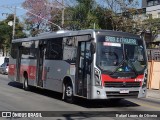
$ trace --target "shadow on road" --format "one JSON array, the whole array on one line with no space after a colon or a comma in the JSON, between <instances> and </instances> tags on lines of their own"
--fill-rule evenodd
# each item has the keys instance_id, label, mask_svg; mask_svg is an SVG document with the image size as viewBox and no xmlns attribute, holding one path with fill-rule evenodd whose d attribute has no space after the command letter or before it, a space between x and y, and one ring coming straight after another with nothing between
<instances>
[{"instance_id":1,"label":"shadow on road","mask_svg":"<svg viewBox=\"0 0 160 120\"><path fill-rule=\"evenodd\" d=\"M123 99L119 101L114 100L110 99L112 100L107 99L109 100L88 100L81 98L77 98L76 96L75 100L77 101L73 104L83 107L88 108L104 108L117 107L121 108L119 107L135 107L139 106L139 105L130 101ZM30 87L30 90L29 91L34 93L49 97L55 99L56 99L61 101L62 95L61 93L55 92L49 90L37 88L35 87ZM21 83L13 82L9 82L8 85L16 88L23 89L23 87Z\"/></svg>"},{"instance_id":2,"label":"shadow on road","mask_svg":"<svg viewBox=\"0 0 160 120\"><path fill-rule=\"evenodd\" d=\"M75 104L81 106L81 107L92 108L109 108L113 107L111 108L118 107L118 108L125 107L135 107L139 106L138 104L131 102L127 100L123 99L119 101L113 100L114 99L102 100L89 100L78 98L76 99L78 99Z\"/></svg>"},{"instance_id":3,"label":"shadow on road","mask_svg":"<svg viewBox=\"0 0 160 120\"><path fill-rule=\"evenodd\" d=\"M23 89L23 87L21 83L13 82L9 82L8 85L14 87L18 88Z\"/></svg>"}]
</instances>

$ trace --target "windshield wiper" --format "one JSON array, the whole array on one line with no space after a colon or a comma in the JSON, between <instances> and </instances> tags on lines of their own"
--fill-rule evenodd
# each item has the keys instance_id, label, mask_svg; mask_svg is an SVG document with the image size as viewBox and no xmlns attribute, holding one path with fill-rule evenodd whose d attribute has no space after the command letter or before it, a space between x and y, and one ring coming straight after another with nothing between
<instances>
[{"instance_id":1,"label":"windshield wiper","mask_svg":"<svg viewBox=\"0 0 160 120\"><path fill-rule=\"evenodd\" d=\"M122 67L125 62L125 59L123 59L115 69L114 71L109 74L109 75L113 75L114 73L118 71L118 69Z\"/></svg>"},{"instance_id":2,"label":"windshield wiper","mask_svg":"<svg viewBox=\"0 0 160 120\"><path fill-rule=\"evenodd\" d=\"M122 68L123 71L124 72L129 72L133 71L137 76L138 74L138 73L135 67L131 61L128 57L127 55L127 51L125 51L124 46L123 44L123 58L122 62L119 63L119 64L114 71L109 74L112 75L117 72L123 72L119 70L121 70ZM129 69L129 64L131 66Z\"/></svg>"},{"instance_id":3,"label":"windshield wiper","mask_svg":"<svg viewBox=\"0 0 160 120\"><path fill-rule=\"evenodd\" d=\"M131 67L137 76L138 74L138 72L133 64L127 55L127 53L125 53L125 58L128 64L126 65L131 65Z\"/></svg>"}]
</instances>

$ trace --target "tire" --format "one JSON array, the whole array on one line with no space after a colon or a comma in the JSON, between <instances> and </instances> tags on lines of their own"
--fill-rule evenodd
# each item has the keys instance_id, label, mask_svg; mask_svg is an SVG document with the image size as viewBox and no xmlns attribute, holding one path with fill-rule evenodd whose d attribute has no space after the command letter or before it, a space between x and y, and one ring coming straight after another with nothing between
<instances>
[{"instance_id":1,"label":"tire","mask_svg":"<svg viewBox=\"0 0 160 120\"><path fill-rule=\"evenodd\" d=\"M73 87L71 83L67 83L63 85L63 90L64 88L63 92L63 96L65 97L63 97L65 102L72 103L74 103L73 88Z\"/></svg>"},{"instance_id":2,"label":"tire","mask_svg":"<svg viewBox=\"0 0 160 120\"><path fill-rule=\"evenodd\" d=\"M24 81L23 86L24 90L27 91L29 90L28 79L27 77L24 77Z\"/></svg>"}]
</instances>

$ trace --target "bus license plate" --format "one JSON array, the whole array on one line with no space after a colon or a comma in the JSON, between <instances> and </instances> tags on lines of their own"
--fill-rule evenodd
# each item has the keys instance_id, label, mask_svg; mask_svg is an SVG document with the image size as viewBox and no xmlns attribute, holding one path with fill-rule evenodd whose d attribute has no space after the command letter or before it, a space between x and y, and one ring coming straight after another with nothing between
<instances>
[{"instance_id":1,"label":"bus license plate","mask_svg":"<svg viewBox=\"0 0 160 120\"><path fill-rule=\"evenodd\" d=\"M120 93L129 93L129 90L123 89L124 90L120 90Z\"/></svg>"}]
</instances>

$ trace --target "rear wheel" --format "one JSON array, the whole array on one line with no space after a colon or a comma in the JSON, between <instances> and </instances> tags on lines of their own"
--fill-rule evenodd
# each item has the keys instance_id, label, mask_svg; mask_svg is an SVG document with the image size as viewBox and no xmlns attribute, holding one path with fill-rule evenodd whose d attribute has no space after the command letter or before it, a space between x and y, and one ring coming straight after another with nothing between
<instances>
[{"instance_id":1,"label":"rear wheel","mask_svg":"<svg viewBox=\"0 0 160 120\"><path fill-rule=\"evenodd\" d=\"M73 87L71 83L67 83L63 85L63 87L64 91L63 89L64 101L65 101L69 103L73 103L74 101L73 91Z\"/></svg>"},{"instance_id":2,"label":"rear wheel","mask_svg":"<svg viewBox=\"0 0 160 120\"><path fill-rule=\"evenodd\" d=\"M28 79L27 77L24 77L24 81L23 86L24 90L28 91L29 90Z\"/></svg>"}]
</instances>

